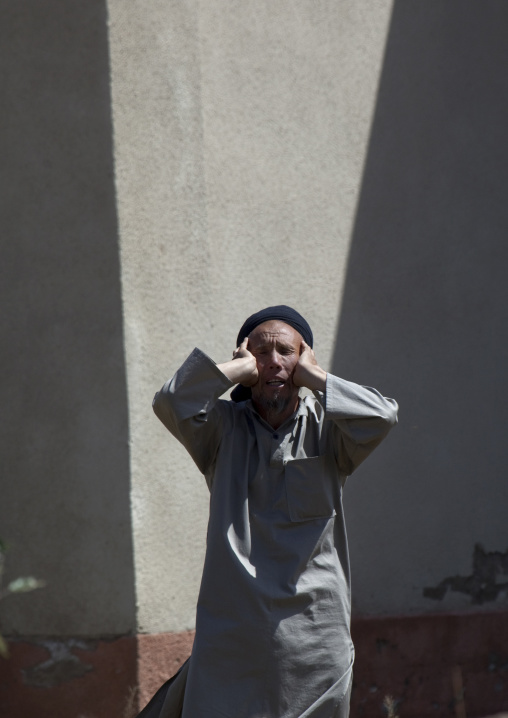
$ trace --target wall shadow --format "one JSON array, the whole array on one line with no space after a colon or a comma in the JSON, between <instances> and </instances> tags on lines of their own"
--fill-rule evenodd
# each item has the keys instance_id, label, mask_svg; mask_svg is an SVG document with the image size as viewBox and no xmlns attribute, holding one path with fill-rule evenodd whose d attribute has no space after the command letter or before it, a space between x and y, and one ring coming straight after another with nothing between
<instances>
[{"instance_id":1,"label":"wall shadow","mask_svg":"<svg viewBox=\"0 0 508 718\"><path fill-rule=\"evenodd\" d=\"M89 3L33 0L4 8L0 32L0 63L4 69L0 131L1 177L4 206L0 292L2 358L0 363L4 384L0 447L2 458L1 535L10 545L9 574L35 574L49 581L46 589L5 603L3 627L5 633L69 635L119 634L135 628L135 606L129 486L128 417L124 358L118 236L114 183L106 3L98 0Z\"/></svg>"},{"instance_id":2,"label":"wall shadow","mask_svg":"<svg viewBox=\"0 0 508 718\"><path fill-rule=\"evenodd\" d=\"M355 223L332 369L343 377L374 386L400 402L400 425L346 489L357 610L367 612L445 609L422 595L426 580L430 586L452 573L467 573L476 540L488 550L506 550L506 527L508 444L505 438L506 412L504 399L508 350L508 205L506 198L508 167L508 44L505 39L508 5L498 0L485 3L463 0L435 3L395 0Z\"/></svg>"}]
</instances>

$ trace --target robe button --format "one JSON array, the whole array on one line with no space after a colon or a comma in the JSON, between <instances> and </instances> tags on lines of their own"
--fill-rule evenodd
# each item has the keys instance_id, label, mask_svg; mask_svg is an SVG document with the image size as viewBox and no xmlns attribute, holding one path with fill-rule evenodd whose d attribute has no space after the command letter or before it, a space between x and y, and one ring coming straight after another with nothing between
<instances>
[{"instance_id":1,"label":"robe button","mask_svg":"<svg viewBox=\"0 0 508 718\"><path fill-rule=\"evenodd\" d=\"M273 438L276 439L278 439L278 434L273 434Z\"/></svg>"}]
</instances>

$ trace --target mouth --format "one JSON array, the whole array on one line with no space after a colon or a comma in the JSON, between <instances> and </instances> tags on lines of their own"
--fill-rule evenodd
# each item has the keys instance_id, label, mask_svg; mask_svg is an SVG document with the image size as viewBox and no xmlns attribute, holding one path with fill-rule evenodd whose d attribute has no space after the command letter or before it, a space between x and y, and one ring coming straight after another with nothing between
<instances>
[{"instance_id":1,"label":"mouth","mask_svg":"<svg viewBox=\"0 0 508 718\"><path fill-rule=\"evenodd\" d=\"M265 383L269 386L277 388L284 386L285 382L284 380L276 379L272 379L274 380L269 380Z\"/></svg>"}]
</instances>

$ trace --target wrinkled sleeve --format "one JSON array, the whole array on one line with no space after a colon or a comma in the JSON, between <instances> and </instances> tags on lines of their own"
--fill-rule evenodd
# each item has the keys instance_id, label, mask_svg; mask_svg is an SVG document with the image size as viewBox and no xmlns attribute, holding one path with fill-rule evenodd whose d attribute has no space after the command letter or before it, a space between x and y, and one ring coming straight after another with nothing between
<instances>
[{"instance_id":1,"label":"wrinkled sleeve","mask_svg":"<svg viewBox=\"0 0 508 718\"><path fill-rule=\"evenodd\" d=\"M383 397L377 390L359 385L328 374L324 399L325 411L325 420L333 421L334 427L333 433L336 456L341 472L349 476L381 442L397 422L398 405L395 400Z\"/></svg>"},{"instance_id":2,"label":"wrinkled sleeve","mask_svg":"<svg viewBox=\"0 0 508 718\"><path fill-rule=\"evenodd\" d=\"M207 475L215 460L228 412L228 402L219 400L220 396L234 385L220 370L214 362L203 352L196 347L171 380L167 382L155 396L153 402L153 408L156 415L166 427L185 447L202 473Z\"/></svg>"}]
</instances>

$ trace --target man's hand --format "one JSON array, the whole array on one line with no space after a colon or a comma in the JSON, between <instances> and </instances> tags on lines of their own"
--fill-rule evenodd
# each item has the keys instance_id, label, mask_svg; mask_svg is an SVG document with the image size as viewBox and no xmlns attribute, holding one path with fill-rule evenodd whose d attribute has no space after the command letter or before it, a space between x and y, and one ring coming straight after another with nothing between
<instances>
[{"instance_id":1,"label":"man's hand","mask_svg":"<svg viewBox=\"0 0 508 718\"><path fill-rule=\"evenodd\" d=\"M258 372L256 360L253 354L248 350L248 337L246 337L241 344L233 353L233 358L231 361L216 365L234 384L238 383L249 387L254 385L258 380Z\"/></svg>"},{"instance_id":2,"label":"man's hand","mask_svg":"<svg viewBox=\"0 0 508 718\"><path fill-rule=\"evenodd\" d=\"M299 360L295 367L293 377L293 381L295 385L305 387L313 391L317 390L324 392L326 387L326 372L318 366L313 349L302 339Z\"/></svg>"}]
</instances>

